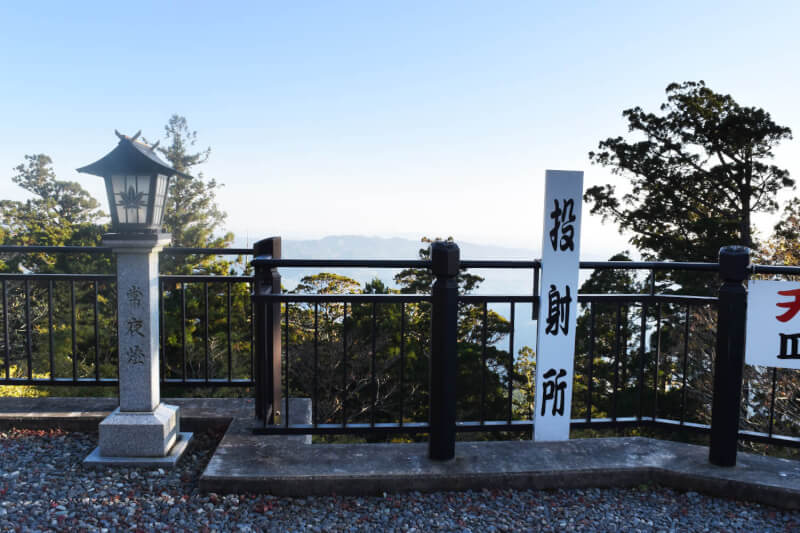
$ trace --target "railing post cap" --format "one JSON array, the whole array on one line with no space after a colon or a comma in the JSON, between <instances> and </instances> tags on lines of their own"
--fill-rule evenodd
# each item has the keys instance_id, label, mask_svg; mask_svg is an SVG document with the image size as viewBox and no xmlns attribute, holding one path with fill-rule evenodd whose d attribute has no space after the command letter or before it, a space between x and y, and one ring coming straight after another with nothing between
<instances>
[{"instance_id":1,"label":"railing post cap","mask_svg":"<svg viewBox=\"0 0 800 533\"><path fill-rule=\"evenodd\" d=\"M433 273L437 276L457 276L460 265L460 251L458 245L451 241L433 241L430 246L430 252L432 264L431 266Z\"/></svg>"},{"instance_id":2,"label":"railing post cap","mask_svg":"<svg viewBox=\"0 0 800 533\"><path fill-rule=\"evenodd\" d=\"M275 259L281 258L281 237L275 236L256 241L253 245L253 252L255 256L262 255L268 255Z\"/></svg>"},{"instance_id":3,"label":"railing post cap","mask_svg":"<svg viewBox=\"0 0 800 533\"><path fill-rule=\"evenodd\" d=\"M737 281L741 281L747 278L747 269L750 263L750 255L751 251L748 247L739 245L725 246L720 248L719 253L720 275L723 280Z\"/></svg>"}]
</instances>

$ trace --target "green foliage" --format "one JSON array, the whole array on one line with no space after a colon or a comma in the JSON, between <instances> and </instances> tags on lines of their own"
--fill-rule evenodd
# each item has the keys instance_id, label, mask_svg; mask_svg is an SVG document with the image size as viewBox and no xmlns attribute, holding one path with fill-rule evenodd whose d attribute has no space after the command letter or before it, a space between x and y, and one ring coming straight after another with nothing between
<instances>
[{"instance_id":1,"label":"green foliage","mask_svg":"<svg viewBox=\"0 0 800 533\"><path fill-rule=\"evenodd\" d=\"M16 166L11 180L30 194L31 198L24 201L0 200L0 244L13 245L93 246L98 245L106 226L100 223L105 214L100 210L98 202L78 183L58 180L53 172L51 159L43 154L25 155L25 163ZM9 254L0 261L0 271L16 271L22 269L40 273L55 272L68 273L109 272L110 264L108 257L101 255L48 255L41 253L27 254Z\"/></svg>"},{"instance_id":2,"label":"green foliage","mask_svg":"<svg viewBox=\"0 0 800 533\"><path fill-rule=\"evenodd\" d=\"M172 247L227 247L233 242L234 236L230 231L218 236L227 215L216 203L216 192L221 185L213 179L206 179L197 167L206 162L211 152L210 147L195 153L191 151L197 142L197 132L190 129L185 117L173 114L165 127L165 144L157 149L175 170L193 176L188 178L175 175L170 180L164 223L164 230L172 234ZM211 256L201 255L192 255L181 257L162 257L161 272L175 274L225 274L231 267L230 263Z\"/></svg>"},{"instance_id":3,"label":"green foliage","mask_svg":"<svg viewBox=\"0 0 800 533\"><path fill-rule=\"evenodd\" d=\"M625 194L618 194L613 184L589 188L583 198L592 204L592 212L618 223L620 230L633 233L630 241L647 259L715 262L720 246L738 244L757 249L751 216L777 210L776 193L795 184L788 172L771 163L774 148L783 140L791 139L791 129L776 124L764 109L741 106L731 96L713 92L702 81L668 85L660 116L635 107L622 112L635 139L609 138L599 143L598 151L588 154L592 162L611 168L615 174L627 178L631 186ZM711 306L680 307L670 304L647 307L647 330L615 331L614 313L620 313L622 325L640 323L642 308L622 306L606 310L596 305L593 371L593 416L604 416L613 408L618 416L631 416L640 408L638 394L641 386L644 414L652 411L656 400L660 417L710 423L716 313ZM750 365L745 370L745 388L742 410L742 428L766 432L773 373ZM796 198L788 204L772 238L760 250L761 261L798 264L797 238L800 234L800 202ZM796 380L793 375L776 379L776 432L789 434L796 431ZM717 278L686 271L656 278L658 292L681 292L699 295L713 293ZM637 288L635 280L594 275L581 292L620 292L624 285ZM587 353L587 312L578 319L578 354ZM615 382L620 392L615 407L608 403ZM641 384L636 376L642 372L645 378Z\"/></svg>"},{"instance_id":4,"label":"green foliage","mask_svg":"<svg viewBox=\"0 0 800 533\"><path fill-rule=\"evenodd\" d=\"M392 422L427 421L429 405L430 304L426 302L401 304L348 303L335 302L315 304L289 304L288 323L284 324L284 357L288 359L289 395L317 397L315 405L318 423ZM485 315L482 306L461 304L459 312L457 399L459 420L503 419L507 416L509 379L514 379L516 389L520 387L515 365L509 353L498 346L510 331L511 324L495 311L487 309ZM429 294L433 280L428 269L405 269L394 278L400 289L392 289L377 278L362 286L354 280L337 274L325 273L304 277L292 292L306 294L388 294L397 292L405 294ZM475 289L482 279L462 272L458 281L464 292ZM429 254L427 246L419 251L420 258L425 259ZM528 417L528 411L517 410L515 416ZM515 402L525 402L521 396L515 395ZM486 337L486 350L482 349L484 332Z\"/></svg>"},{"instance_id":5,"label":"green foliage","mask_svg":"<svg viewBox=\"0 0 800 533\"><path fill-rule=\"evenodd\" d=\"M759 262L766 263L789 265L800 265L800 198L793 198L785 205L780 221L775 225L773 235L764 245L759 252Z\"/></svg>"},{"instance_id":6,"label":"green foliage","mask_svg":"<svg viewBox=\"0 0 800 533\"><path fill-rule=\"evenodd\" d=\"M615 137L599 142L599 151L588 153L591 162L612 168L614 173L629 179L631 190L620 196L614 185L596 186L586 190L585 200L592 203L592 213L611 219L623 230L632 232L631 242L645 257L660 260L695 261L715 261L720 246L738 244L755 248L750 216L755 213L774 211L777 207L774 197L779 190L795 185L787 171L769 163L775 146L792 136L790 129L776 124L764 109L741 106L731 96L714 92L701 81L670 84L666 89L667 102L661 105L662 116L635 107L624 111L629 131L640 136L642 140L631 140Z\"/></svg>"},{"instance_id":7,"label":"green foliage","mask_svg":"<svg viewBox=\"0 0 800 533\"><path fill-rule=\"evenodd\" d=\"M113 285L107 282L29 281L7 280L9 360L0 362L0 372L7 366L21 376L71 378L74 369L78 378L114 378L117 370L116 297ZM163 295L163 364L166 377L194 379L203 377L243 379L251 376L250 299L247 283L165 283ZM0 244L69 246L74 245L99 246L102 234L108 231L99 202L77 183L57 180L48 155L25 155L25 162L16 167L12 180L28 192L31 198L23 201L0 200ZM181 116L174 115L165 128L166 146L159 150L177 170L196 175L194 179L172 178L165 215L166 229L173 232L173 246L202 247L224 247L230 245L234 235L228 233L217 236L226 217L214 200L219 183L204 178L196 168L208 158L209 150L191 152L198 136ZM112 254L3 254L0 258L0 272L31 271L37 273L114 273ZM228 274L245 268L240 257L238 264L212 256L196 255L178 257L162 254L162 273ZM230 307L232 323L229 331L226 318Z\"/></svg>"}]
</instances>

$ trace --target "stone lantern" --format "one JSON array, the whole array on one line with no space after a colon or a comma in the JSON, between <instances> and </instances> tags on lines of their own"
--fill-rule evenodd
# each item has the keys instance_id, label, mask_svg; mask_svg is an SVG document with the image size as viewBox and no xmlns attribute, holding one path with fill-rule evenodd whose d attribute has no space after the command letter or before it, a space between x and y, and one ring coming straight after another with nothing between
<instances>
[{"instance_id":1,"label":"stone lantern","mask_svg":"<svg viewBox=\"0 0 800 533\"><path fill-rule=\"evenodd\" d=\"M119 377L119 407L99 424L99 445L84 462L90 465L106 465L110 464L167 465L175 464L191 438L191 433L181 433L179 429L179 407L160 402L159 359L159 282L158 254L170 241L171 235L161 232L170 176L191 177L175 170L159 158L153 147L137 140L140 133L130 137L117 133L119 140L117 147L102 158L78 171L103 177L106 183L113 232L103 236L103 245L111 247L117 262L117 282Z\"/></svg>"}]
</instances>

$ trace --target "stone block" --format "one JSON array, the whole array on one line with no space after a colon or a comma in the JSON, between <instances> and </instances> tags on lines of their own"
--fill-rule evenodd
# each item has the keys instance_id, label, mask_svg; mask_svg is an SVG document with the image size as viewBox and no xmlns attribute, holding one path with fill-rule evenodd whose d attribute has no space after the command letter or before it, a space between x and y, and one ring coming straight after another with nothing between
<instances>
[{"instance_id":1,"label":"stone block","mask_svg":"<svg viewBox=\"0 0 800 533\"><path fill-rule=\"evenodd\" d=\"M171 468L175 466L187 448L193 434L190 432L179 432L175 443L169 451L168 455L161 457L108 457L101 454L99 446L95 448L92 452L83 462L84 466L94 468L114 466L127 467L150 467Z\"/></svg>"},{"instance_id":2,"label":"stone block","mask_svg":"<svg viewBox=\"0 0 800 533\"><path fill-rule=\"evenodd\" d=\"M167 455L175 442L179 429L179 407L161 403L153 412L128 412L122 411L118 408L99 424L99 444L100 454L105 457L163 457Z\"/></svg>"}]
</instances>

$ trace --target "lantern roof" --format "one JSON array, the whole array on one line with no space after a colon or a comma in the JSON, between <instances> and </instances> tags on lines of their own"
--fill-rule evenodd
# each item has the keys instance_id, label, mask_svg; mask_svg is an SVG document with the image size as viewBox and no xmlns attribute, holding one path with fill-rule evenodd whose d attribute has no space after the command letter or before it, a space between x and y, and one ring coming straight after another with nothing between
<instances>
[{"instance_id":1,"label":"lantern roof","mask_svg":"<svg viewBox=\"0 0 800 533\"><path fill-rule=\"evenodd\" d=\"M118 174L132 175L137 174L162 174L168 176L177 175L191 179L190 175L177 171L159 157L155 152L158 142L151 146L137 140L142 131L131 137L121 134L115 130L116 135L120 140L117 147L100 159L88 165L77 169L77 171L103 177Z\"/></svg>"}]
</instances>

